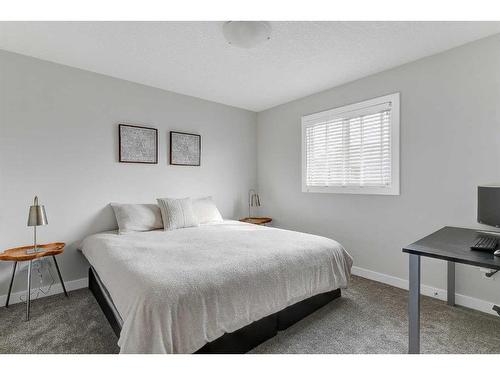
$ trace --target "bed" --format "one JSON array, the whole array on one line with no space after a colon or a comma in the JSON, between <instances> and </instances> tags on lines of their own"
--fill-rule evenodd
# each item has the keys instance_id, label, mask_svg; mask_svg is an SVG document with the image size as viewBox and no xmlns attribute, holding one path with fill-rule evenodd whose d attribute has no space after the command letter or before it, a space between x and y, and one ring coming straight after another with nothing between
<instances>
[{"instance_id":1,"label":"bed","mask_svg":"<svg viewBox=\"0 0 500 375\"><path fill-rule=\"evenodd\" d=\"M340 289L348 286L352 262L352 258L338 242L319 236L232 221L167 231L134 232L125 235L109 232L92 235L83 240L81 248L90 265L90 286L103 310L119 335L118 343L121 353L168 353L223 352L235 348L239 351L246 351L302 317L340 295Z\"/></svg>"}]
</instances>

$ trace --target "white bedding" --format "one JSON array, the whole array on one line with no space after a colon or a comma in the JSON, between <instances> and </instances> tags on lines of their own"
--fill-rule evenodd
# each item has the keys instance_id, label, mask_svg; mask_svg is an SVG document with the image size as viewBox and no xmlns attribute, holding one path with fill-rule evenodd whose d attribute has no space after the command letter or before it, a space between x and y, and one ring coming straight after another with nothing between
<instances>
[{"instance_id":1,"label":"white bedding","mask_svg":"<svg viewBox=\"0 0 500 375\"><path fill-rule=\"evenodd\" d=\"M231 221L169 231L136 232L120 235L108 232L87 237L82 244L82 251L101 278L123 320L123 325L118 344L122 353L191 353L228 332L232 332L299 301L320 293L348 286L352 259L340 244L324 237Z\"/></svg>"}]
</instances>

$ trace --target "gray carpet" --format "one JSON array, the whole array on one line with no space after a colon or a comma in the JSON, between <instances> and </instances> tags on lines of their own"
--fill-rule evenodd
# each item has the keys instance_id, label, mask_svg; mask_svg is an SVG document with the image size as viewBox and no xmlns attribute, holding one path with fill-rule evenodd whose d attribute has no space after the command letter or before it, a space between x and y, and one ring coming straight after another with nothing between
<instances>
[{"instance_id":1,"label":"gray carpet","mask_svg":"<svg viewBox=\"0 0 500 375\"><path fill-rule=\"evenodd\" d=\"M69 298L65 298L63 294L55 295L32 301L31 308L31 318L29 322L25 322L25 304L19 303L6 308L0 308L0 353L118 353L119 349L116 343L116 337L95 299L88 289L81 289L69 293Z\"/></svg>"},{"instance_id":2,"label":"gray carpet","mask_svg":"<svg viewBox=\"0 0 500 375\"><path fill-rule=\"evenodd\" d=\"M353 277L351 287L343 292L343 296L254 349L251 353L405 353L407 349L407 291L357 277ZM60 294L35 301L32 305L32 320L24 323L24 305L18 304L7 308L0 308L0 353L118 353L116 338L94 298L87 289L71 292L68 300ZM443 302L423 296L422 303L422 353L500 353L500 318L461 307L449 307Z\"/></svg>"}]
</instances>

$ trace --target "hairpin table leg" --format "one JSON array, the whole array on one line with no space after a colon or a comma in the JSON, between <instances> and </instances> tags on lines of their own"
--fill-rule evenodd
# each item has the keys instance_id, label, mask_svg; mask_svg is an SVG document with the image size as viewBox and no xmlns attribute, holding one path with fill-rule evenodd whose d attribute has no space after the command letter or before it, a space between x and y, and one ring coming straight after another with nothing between
<instances>
[{"instance_id":1,"label":"hairpin table leg","mask_svg":"<svg viewBox=\"0 0 500 375\"><path fill-rule=\"evenodd\" d=\"M13 267L12 275L11 278L9 286L7 298L5 307L8 307L9 305L10 298L13 284L15 274L17 265L17 261L15 261Z\"/></svg>"},{"instance_id":2,"label":"hairpin table leg","mask_svg":"<svg viewBox=\"0 0 500 375\"><path fill-rule=\"evenodd\" d=\"M31 276L32 264L32 260L29 261L28 272L28 279L26 297L26 321L29 321L30 317L30 305L31 285Z\"/></svg>"},{"instance_id":3,"label":"hairpin table leg","mask_svg":"<svg viewBox=\"0 0 500 375\"><path fill-rule=\"evenodd\" d=\"M65 296L68 297L68 294L66 290L65 285L62 278L55 256L52 256L52 257L54 261L59 278L64 292Z\"/></svg>"}]
</instances>

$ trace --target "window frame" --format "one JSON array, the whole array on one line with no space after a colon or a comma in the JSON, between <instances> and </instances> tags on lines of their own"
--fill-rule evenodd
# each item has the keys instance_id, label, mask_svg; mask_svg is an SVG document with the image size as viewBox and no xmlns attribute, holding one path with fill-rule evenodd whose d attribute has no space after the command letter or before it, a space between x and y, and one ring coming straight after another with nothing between
<instances>
[{"instance_id":1,"label":"window frame","mask_svg":"<svg viewBox=\"0 0 500 375\"><path fill-rule=\"evenodd\" d=\"M302 169L302 192L309 193L323 193L377 195L400 195L400 92L382 96L359 102L311 114L302 116L301 121ZM390 126L391 138L391 183L388 187L368 186L307 186L306 182L307 178L306 149L306 129L314 125L310 123L316 118L323 118L326 116L332 116L341 115L350 112L354 112L366 109L368 107L380 105L391 102L391 122Z\"/></svg>"}]
</instances>

